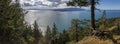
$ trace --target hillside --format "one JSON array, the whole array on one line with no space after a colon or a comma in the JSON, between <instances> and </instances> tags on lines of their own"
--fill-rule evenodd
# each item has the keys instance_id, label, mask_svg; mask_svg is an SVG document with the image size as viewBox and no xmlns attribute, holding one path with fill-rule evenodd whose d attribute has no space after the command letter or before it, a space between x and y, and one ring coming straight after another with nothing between
<instances>
[{"instance_id":1,"label":"hillside","mask_svg":"<svg viewBox=\"0 0 120 44\"><path fill-rule=\"evenodd\" d=\"M86 37L84 37L82 40L79 41L77 44L120 44L120 35L119 34L116 34L117 32L116 31L115 32L112 32L112 34L110 36L107 36L107 38L101 38L97 36L86 36ZM116 30L117 27L116 26L113 26L113 27L109 28L109 31ZM119 30L118 30L119 31ZM116 33L115 33L116 32Z\"/></svg>"},{"instance_id":2,"label":"hillside","mask_svg":"<svg viewBox=\"0 0 120 44\"><path fill-rule=\"evenodd\" d=\"M120 44L120 36L115 35L113 37L115 41L112 40L112 39L101 39L95 36L88 36L82 39L81 41L78 42L77 44ZM116 42L115 42L116 41Z\"/></svg>"},{"instance_id":3,"label":"hillside","mask_svg":"<svg viewBox=\"0 0 120 44\"><path fill-rule=\"evenodd\" d=\"M93 36L89 36L84 38L82 38L84 39L77 43L78 44L113 44L112 40L108 39L104 40L99 39L98 37Z\"/></svg>"}]
</instances>

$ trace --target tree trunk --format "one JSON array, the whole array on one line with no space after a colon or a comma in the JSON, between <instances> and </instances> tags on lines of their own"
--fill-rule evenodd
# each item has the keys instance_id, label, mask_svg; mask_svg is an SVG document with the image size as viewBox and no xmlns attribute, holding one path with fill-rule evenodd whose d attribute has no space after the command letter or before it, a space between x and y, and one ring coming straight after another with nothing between
<instances>
[{"instance_id":1,"label":"tree trunk","mask_svg":"<svg viewBox=\"0 0 120 44\"><path fill-rule=\"evenodd\" d=\"M96 30L95 29L95 16L94 12L95 8L95 2L94 4L95 0L91 0L91 25L92 29Z\"/></svg>"}]
</instances>

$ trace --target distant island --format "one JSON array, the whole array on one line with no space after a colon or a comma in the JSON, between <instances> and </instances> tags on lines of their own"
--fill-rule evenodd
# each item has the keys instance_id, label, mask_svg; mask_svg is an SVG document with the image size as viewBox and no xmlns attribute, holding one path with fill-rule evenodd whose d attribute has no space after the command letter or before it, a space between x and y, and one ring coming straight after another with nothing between
<instances>
[{"instance_id":1,"label":"distant island","mask_svg":"<svg viewBox=\"0 0 120 44\"><path fill-rule=\"evenodd\" d=\"M82 11L86 9L78 8L64 8L62 9L53 9L53 11Z\"/></svg>"},{"instance_id":2,"label":"distant island","mask_svg":"<svg viewBox=\"0 0 120 44\"><path fill-rule=\"evenodd\" d=\"M24 10L45 10L50 11L48 10L53 11L82 11L86 9L80 8L48 8L44 9L38 8L28 8Z\"/></svg>"}]
</instances>

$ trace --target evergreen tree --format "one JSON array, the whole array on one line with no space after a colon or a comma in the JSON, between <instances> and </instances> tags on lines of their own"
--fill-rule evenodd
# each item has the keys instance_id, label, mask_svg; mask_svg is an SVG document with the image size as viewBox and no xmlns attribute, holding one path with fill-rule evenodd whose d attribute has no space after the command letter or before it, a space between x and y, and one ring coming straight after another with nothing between
<instances>
[{"instance_id":1,"label":"evergreen tree","mask_svg":"<svg viewBox=\"0 0 120 44\"><path fill-rule=\"evenodd\" d=\"M98 25L99 29L103 29L104 27L104 30L107 26L106 16L106 12L105 9L102 13L102 16L99 18L97 23L96 24Z\"/></svg>"},{"instance_id":2,"label":"evergreen tree","mask_svg":"<svg viewBox=\"0 0 120 44\"><path fill-rule=\"evenodd\" d=\"M69 6L79 6L80 7L85 6L85 7L89 5L88 2L90 0L73 0L71 1L70 1L66 4Z\"/></svg>"},{"instance_id":3,"label":"evergreen tree","mask_svg":"<svg viewBox=\"0 0 120 44\"><path fill-rule=\"evenodd\" d=\"M94 4L95 0L91 0L90 3L91 1L91 26L94 31L95 29L95 2Z\"/></svg>"},{"instance_id":4,"label":"evergreen tree","mask_svg":"<svg viewBox=\"0 0 120 44\"><path fill-rule=\"evenodd\" d=\"M70 36L72 37L70 37L72 41L73 39L76 43L78 40L79 35L78 37L79 25L79 20L77 19L78 20L73 19L72 22L71 29L70 27L71 31L70 29L71 33Z\"/></svg>"},{"instance_id":5,"label":"evergreen tree","mask_svg":"<svg viewBox=\"0 0 120 44\"><path fill-rule=\"evenodd\" d=\"M55 22L52 29L53 38L54 37L58 34L58 32Z\"/></svg>"},{"instance_id":6,"label":"evergreen tree","mask_svg":"<svg viewBox=\"0 0 120 44\"><path fill-rule=\"evenodd\" d=\"M28 25L26 25L26 29L24 31L23 36L26 42L26 44L33 44L34 43L34 39L32 27Z\"/></svg>"},{"instance_id":7,"label":"evergreen tree","mask_svg":"<svg viewBox=\"0 0 120 44\"><path fill-rule=\"evenodd\" d=\"M33 30L34 32L35 44L39 44L40 39L42 36L41 30L39 29L39 25L38 27L36 20L34 24L34 29Z\"/></svg>"},{"instance_id":8,"label":"evergreen tree","mask_svg":"<svg viewBox=\"0 0 120 44\"><path fill-rule=\"evenodd\" d=\"M25 28L25 26L23 22L24 22L24 13L23 13L19 3L11 3L12 0L0 0L0 34L1 32L0 37L0 44L24 44L25 41L24 40L22 35ZM18 2L20 1L15 1Z\"/></svg>"},{"instance_id":9,"label":"evergreen tree","mask_svg":"<svg viewBox=\"0 0 120 44\"><path fill-rule=\"evenodd\" d=\"M62 41L61 43L63 44L66 44L69 40L68 34L66 30L64 28L62 35L62 39L61 37Z\"/></svg>"},{"instance_id":10,"label":"evergreen tree","mask_svg":"<svg viewBox=\"0 0 120 44\"><path fill-rule=\"evenodd\" d=\"M47 26L46 35L45 33L46 44L50 44L51 42L51 31L49 26Z\"/></svg>"},{"instance_id":11,"label":"evergreen tree","mask_svg":"<svg viewBox=\"0 0 120 44\"><path fill-rule=\"evenodd\" d=\"M106 10L103 10L103 14L102 12L103 16L102 14L101 19L103 19L104 22L106 18Z\"/></svg>"},{"instance_id":12,"label":"evergreen tree","mask_svg":"<svg viewBox=\"0 0 120 44\"><path fill-rule=\"evenodd\" d=\"M51 34L52 35L51 44L56 44L56 43L58 32L57 28L55 23L54 22Z\"/></svg>"},{"instance_id":13,"label":"evergreen tree","mask_svg":"<svg viewBox=\"0 0 120 44\"><path fill-rule=\"evenodd\" d=\"M89 30L88 25L89 24L87 20L83 20L73 19L71 25L70 30L68 32L69 37L70 41L78 42L80 40L85 36L88 35L88 28Z\"/></svg>"},{"instance_id":14,"label":"evergreen tree","mask_svg":"<svg viewBox=\"0 0 120 44\"><path fill-rule=\"evenodd\" d=\"M95 30L95 4L97 4L99 0L73 0L67 3L68 6L79 6L79 7L83 6L87 6L91 5L91 28Z\"/></svg>"},{"instance_id":15,"label":"evergreen tree","mask_svg":"<svg viewBox=\"0 0 120 44\"><path fill-rule=\"evenodd\" d=\"M101 23L104 24L106 20L106 11L105 10L102 12L102 16L98 19L100 24L101 24ZM102 22L103 22L103 23Z\"/></svg>"}]
</instances>

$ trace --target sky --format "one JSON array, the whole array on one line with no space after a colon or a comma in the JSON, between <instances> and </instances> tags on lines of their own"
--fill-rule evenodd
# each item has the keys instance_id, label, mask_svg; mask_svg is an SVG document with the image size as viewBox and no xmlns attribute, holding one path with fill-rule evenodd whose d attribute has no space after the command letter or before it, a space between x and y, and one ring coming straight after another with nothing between
<instances>
[{"instance_id":1,"label":"sky","mask_svg":"<svg viewBox=\"0 0 120 44\"><path fill-rule=\"evenodd\" d=\"M20 2L22 6L22 7L27 8L64 8L73 7L71 6L67 6L66 3L67 2L70 0L20 0ZM113 9L118 10L119 9L120 11L120 5L119 7L120 1L120 0L100 0L100 4L95 6L100 9L104 9L115 10ZM89 7L88 7L84 7L82 8L89 9Z\"/></svg>"},{"instance_id":2,"label":"sky","mask_svg":"<svg viewBox=\"0 0 120 44\"><path fill-rule=\"evenodd\" d=\"M103 9L107 9L112 10L112 9L116 10L120 10L120 0L100 0L100 5L97 5L97 8Z\"/></svg>"}]
</instances>

